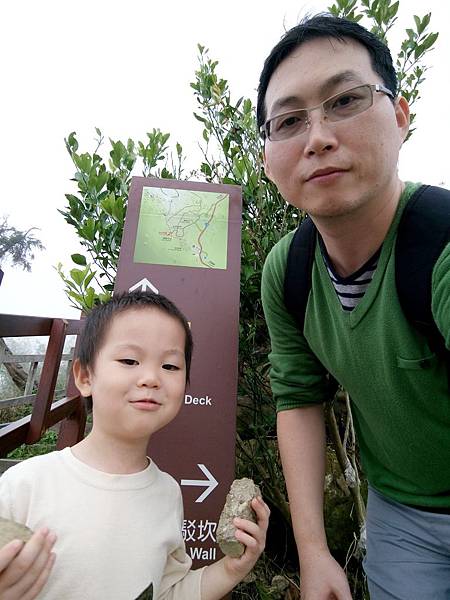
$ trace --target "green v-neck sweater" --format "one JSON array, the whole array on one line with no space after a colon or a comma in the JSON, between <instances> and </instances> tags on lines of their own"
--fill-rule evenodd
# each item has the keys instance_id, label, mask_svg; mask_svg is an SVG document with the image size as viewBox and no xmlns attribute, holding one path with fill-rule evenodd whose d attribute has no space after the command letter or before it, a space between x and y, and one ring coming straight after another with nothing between
<instances>
[{"instance_id":1,"label":"green v-neck sweater","mask_svg":"<svg viewBox=\"0 0 450 600\"><path fill-rule=\"evenodd\" d=\"M345 312L334 289L317 243L303 335L299 331L293 318L286 310L283 298L286 261L293 232L282 238L271 251L265 263L262 281L262 299L271 341L271 383L278 411L322 403L327 399L325 374L328 370L349 392L363 468L371 485L387 496L401 503L434 507L450 507L450 397L445 363L430 351L426 338L419 334L406 319L400 306L395 284L395 243L398 225L403 209L417 185L407 184L384 242L374 276L359 304L350 312ZM450 243L435 264L432 281L432 310L435 321L450 349Z\"/></svg>"}]
</instances>

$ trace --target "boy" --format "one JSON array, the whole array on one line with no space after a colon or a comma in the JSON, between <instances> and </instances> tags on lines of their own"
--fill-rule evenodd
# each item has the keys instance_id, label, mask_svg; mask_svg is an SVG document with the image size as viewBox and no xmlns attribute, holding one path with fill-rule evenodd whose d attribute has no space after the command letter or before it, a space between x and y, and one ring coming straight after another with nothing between
<instances>
[{"instance_id":1,"label":"boy","mask_svg":"<svg viewBox=\"0 0 450 600\"><path fill-rule=\"evenodd\" d=\"M78 357L74 363L75 382L82 395L93 399L93 428L87 437L73 447L31 459L9 470L0 480L0 515L24 523L35 531L49 521L58 537L55 547L56 561L41 597L47 600L65 600L110 598L128 600L147 597L188 600L218 600L231 590L252 568L264 547L269 511L261 498L253 501L258 523L236 519L236 537L247 547L241 559L225 558L202 569L190 571L191 561L185 550L181 529L182 515L182 500L179 486L169 475L161 471L145 454L150 436L174 419L182 405L191 362L192 338L186 319L172 303L162 296L149 293L135 292L116 296L108 303L93 310L88 316L81 336ZM41 534L40 569L34 564L34 571L41 579L36 589L42 584L42 570L48 570L51 557L47 558L52 541L44 529ZM0 584L10 569L20 570L14 562L0 576ZM24 597L8 592L11 600ZM22 567L23 575L30 577L29 570Z\"/></svg>"}]
</instances>

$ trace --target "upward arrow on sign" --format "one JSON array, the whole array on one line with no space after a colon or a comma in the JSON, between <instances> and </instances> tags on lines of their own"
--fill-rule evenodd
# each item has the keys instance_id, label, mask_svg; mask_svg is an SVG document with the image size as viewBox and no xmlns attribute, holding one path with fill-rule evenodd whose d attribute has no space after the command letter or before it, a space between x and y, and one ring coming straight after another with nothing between
<instances>
[{"instance_id":1,"label":"upward arrow on sign","mask_svg":"<svg viewBox=\"0 0 450 600\"><path fill-rule=\"evenodd\" d=\"M143 291L147 291L147 289L149 289L156 294L159 294L159 290L146 278L141 279L141 280L131 287L129 289L130 292L139 289Z\"/></svg>"},{"instance_id":2,"label":"upward arrow on sign","mask_svg":"<svg viewBox=\"0 0 450 600\"><path fill-rule=\"evenodd\" d=\"M189 480L181 479L181 485L194 486L202 486L206 487L202 494L196 499L195 503L203 502L206 498L217 486L218 482L204 464L199 464L197 465L207 478L206 480Z\"/></svg>"}]
</instances>

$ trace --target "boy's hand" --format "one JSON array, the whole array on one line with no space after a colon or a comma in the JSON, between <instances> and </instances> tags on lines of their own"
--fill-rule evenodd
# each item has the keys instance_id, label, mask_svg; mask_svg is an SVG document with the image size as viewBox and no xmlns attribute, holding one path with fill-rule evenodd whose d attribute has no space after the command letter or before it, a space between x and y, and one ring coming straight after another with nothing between
<instances>
[{"instance_id":1,"label":"boy's hand","mask_svg":"<svg viewBox=\"0 0 450 600\"><path fill-rule=\"evenodd\" d=\"M225 567L233 577L237 577L241 579L249 573L257 561L263 551L265 546L266 536L269 520L270 510L261 497L252 499L251 505L256 514L257 520L257 524L243 518L235 518L233 522L236 528L235 538L246 546L245 550L242 556L238 558L233 558L226 556L224 559Z\"/></svg>"},{"instance_id":2,"label":"boy's hand","mask_svg":"<svg viewBox=\"0 0 450 600\"><path fill-rule=\"evenodd\" d=\"M213 564L206 566L203 572L201 582L201 600L219 600L224 596L250 572L264 549L269 519L270 510L261 497L252 499L251 505L256 514L257 524L245 519L235 518L233 522L236 528L235 538L247 547L241 557L233 558L226 556Z\"/></svg>"},{"instance_id":3,"label":"boy's hand","mask_svg":"<svg viewBox=\"0 0 450 600\"><path fill-rule=\"evenodd\" d=\"M50 552L56 540L56 536L45 528L36 531L26 544L17 540L11 542L0 549L0 600L33 600L43 588L47 580L56 556Z\"/></svg>"}]
</instances>

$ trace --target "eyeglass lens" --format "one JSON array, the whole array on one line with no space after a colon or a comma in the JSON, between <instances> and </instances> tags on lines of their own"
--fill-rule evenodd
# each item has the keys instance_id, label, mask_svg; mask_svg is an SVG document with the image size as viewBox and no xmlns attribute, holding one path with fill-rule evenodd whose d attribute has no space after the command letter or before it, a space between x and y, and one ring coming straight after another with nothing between
<instances>
[{"instance_id":1,"label":"eyeglass lens","mask_svg":"<svg viewBox=\"0 0 450 600\"><path fill-rule=\"evenodd\" d=\"M311 109L303 109L286 113L269 120L266 125L267 135L272 141L284 140L304 132L307 128L309 124L309 113L314 109L322 108L324 114L329 121L334 122L350 118L370 108L373 102L373 93L370 85L359 86L336 95L330 98L323 103Z\"/></svg>"}]
</instances>

